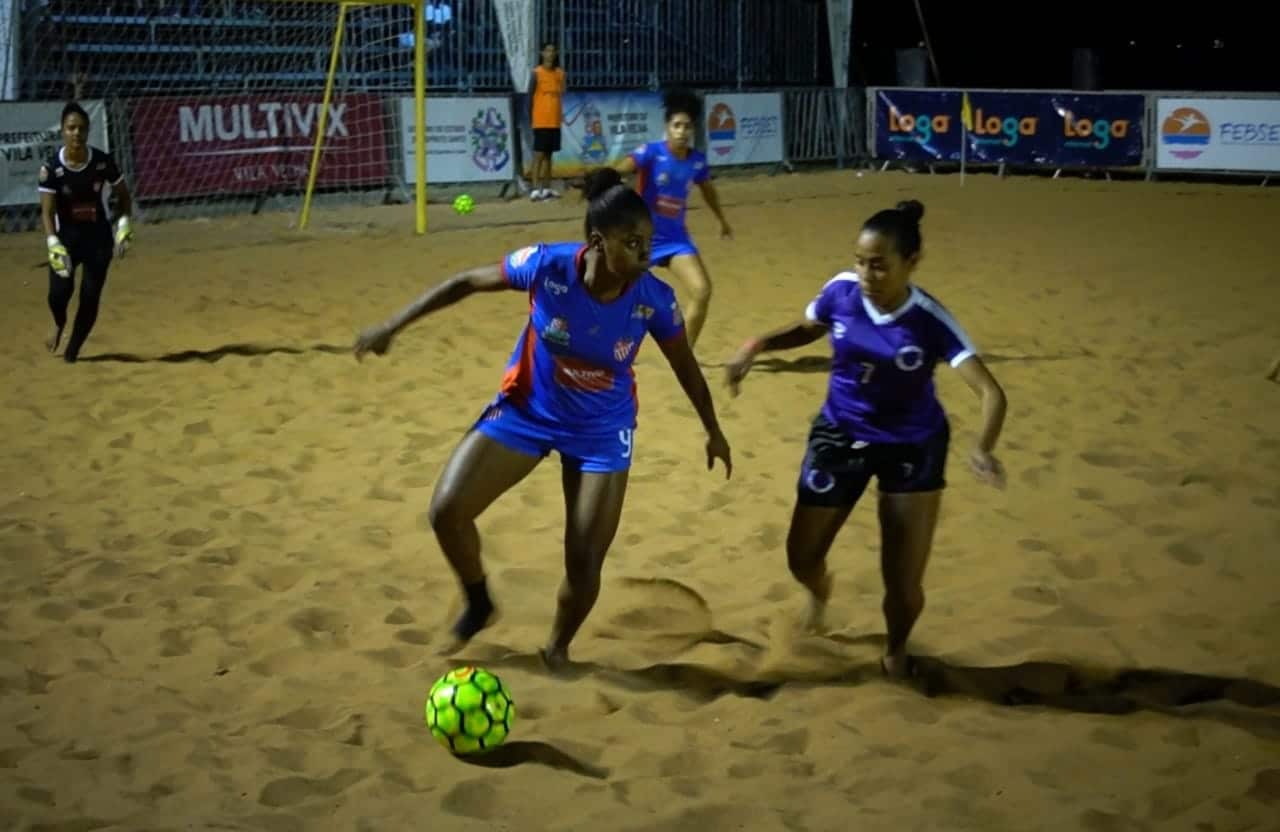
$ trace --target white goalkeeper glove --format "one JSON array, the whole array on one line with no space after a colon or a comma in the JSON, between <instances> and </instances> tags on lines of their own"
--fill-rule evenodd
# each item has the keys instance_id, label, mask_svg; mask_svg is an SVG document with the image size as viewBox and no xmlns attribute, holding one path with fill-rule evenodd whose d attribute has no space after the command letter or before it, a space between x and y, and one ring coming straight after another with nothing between
<instances>
[{"instance_id":1,"label":"white goalkeeper glove","mask_svg":"<svg viewBox=\"0 0 1280 832\"><path fill-rule=\"evenodd\" d=\"M130 224L128 215L124 215L117 220L114 233L115 253L116 257L123 257L128 250L132 242L133 233Z\"/></svg>"},{"instance_id":2,"label":"white goalkeeper glove","mask_svg":"<svg viewBox=\"0 0 1280 832\"><path fill-rule=\"evenodd\" d=\"M56 274L64 278L70 277L71 263L67 249L62 243L57 235L48 235L47 239L48 255L49 264Z\"/></svg>"}]
</instances>

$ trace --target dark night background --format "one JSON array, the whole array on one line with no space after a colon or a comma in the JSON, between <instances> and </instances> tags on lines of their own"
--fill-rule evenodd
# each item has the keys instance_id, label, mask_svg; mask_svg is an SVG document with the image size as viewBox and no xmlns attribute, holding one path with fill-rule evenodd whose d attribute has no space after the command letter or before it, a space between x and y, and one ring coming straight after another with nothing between
<instances>
[{"instance_id":1,"label":"dark night background","mask_svg":"<svg viewBox=\"0 0 1280 832\"><path fill-rule=\"evenodd\" d=\"M1094 49L1099 89L1141 89L1274 92L1280 89L1280 54L1274 33L1280 30L1277 3L1198 2L1179 9L1176 3L1130 2L970 2L966 0L919 0L942 83L930 74L930 85L1029 89L1082 88L1073 83L1073 47ZM893 85L899 82L895 51L920 46L924 40L914 0L854 0L850 85ZM819 50L829 66L829 49L824 42Z\"/></svg>"}]
</instances>

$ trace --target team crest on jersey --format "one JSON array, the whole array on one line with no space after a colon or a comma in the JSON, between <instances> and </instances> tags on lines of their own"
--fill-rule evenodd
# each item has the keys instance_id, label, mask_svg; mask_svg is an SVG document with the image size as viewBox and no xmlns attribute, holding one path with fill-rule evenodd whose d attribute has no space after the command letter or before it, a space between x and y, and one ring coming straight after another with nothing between
<instances>
[{"instance_id":1,"label":"team crest on jersey","mask_svg":"<svg viewBox=\"0 0 1280 832\"><path fill-rule=\"evenodd\" d=\"M906 372L911 372L919 369L925 364L925 355L924 351L921 347L914 345L907 345L900 348L897 352L894 360L897 367Z\"/></svg>"},{"instance_id":2,"label":"team crest on jersey","mask_svg":"<svg viewBox=\"0 0 1280 832\"><path fill-rule=\"evenodd\" d=\"M667 185L670 179L669 174L664 171L660 173L657 177L657 183L659 186L663 186Z\"/></svg>"},{"instance_id":3,"label":"team crest on jersey","mask_svg":"<svg viewBox=\"0 0 1280 832\"><path fill-rule=\"evenodd\" d=\"M536 251L536 246L529 246L520 249L510 255L509 261L511 266L518 268L524 265Z\"/></svg>"},{"instance_id":4,"label":"team crest on jersey","mask_svg":"<svg viewBox=\"0 0 1280 832\"><path fill-rule=\"evenodd\" d=\"M543 339L562 346L567 346L570 340L570 335L567 322L562 318L557 317L552 319L543 332Z\"/></svg>"},{"instance_id":5,"label":"team crest on jersey","mask_svg":"<svg viewBox=\"0 0 1280 832\"><path fill-rule=\"evenodd\" d=\"M635 341L630 339L620 339L614 344L613 353L616 361L622 362L627 359L635 345Z\"/></svg>"},{"instance_id":6,"label":"team crest on jersey","mask_svg":"<svg viewBox=\"0 0 1280 832\"><path fill-rule=\"evenodd\" d=\"M634 307L631 318L638 319L647 320L651 318L655 310L651 307L642 304L638 304Z\"/></svg>"}]
</instances>

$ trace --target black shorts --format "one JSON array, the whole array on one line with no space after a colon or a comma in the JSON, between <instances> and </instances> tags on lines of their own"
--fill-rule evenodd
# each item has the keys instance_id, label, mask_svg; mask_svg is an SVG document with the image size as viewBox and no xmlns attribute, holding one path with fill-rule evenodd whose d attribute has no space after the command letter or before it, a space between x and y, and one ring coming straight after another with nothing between
<instances>
[{"instance_id":1,"label":"black shorts","mask_svg":"<svg viewBox=\"0 0 1280 832\"><path fill-rule=\"evenodd\" d=\"M886 494L936 491L945 488L945 470L949 441L949 426L945 421L940 429L925 441L918 443L888 444L856 442L839 427L829 421L820 413L813 422L797 487L800 505L837 508L852 507L861 497L873 476L877 478L880 492Z\"/></svg>"},{"instance_id":2,"label":"black shorts","mask_svg":"<svg viewBox=\"0 0 1280 832\"><path fill-rule=\"evenodd\" d=\"M552 154L561 150L561 130L557 128L534 128L533 133L533 148L535 152Z\"/></svg>"}]
</instances>

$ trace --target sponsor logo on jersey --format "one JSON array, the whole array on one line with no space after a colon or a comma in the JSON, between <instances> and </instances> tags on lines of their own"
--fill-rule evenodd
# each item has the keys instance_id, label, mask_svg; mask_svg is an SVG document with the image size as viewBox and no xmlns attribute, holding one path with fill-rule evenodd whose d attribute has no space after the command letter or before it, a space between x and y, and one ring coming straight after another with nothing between
<instances>
[{"instance_id":1,"label":"sponsor logo on jersey","mask_svg":"<svg viewBox=\"0 0 1280 832\"><path fill-rule=\"evenodd\" d=\"M594 393L608 391L614 387L614 374L609 370L570 357L556 356L554 377L559 385L568 389Z\"/></svg>"}]
</instances>

